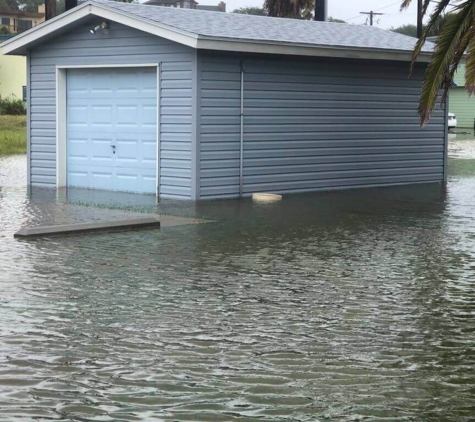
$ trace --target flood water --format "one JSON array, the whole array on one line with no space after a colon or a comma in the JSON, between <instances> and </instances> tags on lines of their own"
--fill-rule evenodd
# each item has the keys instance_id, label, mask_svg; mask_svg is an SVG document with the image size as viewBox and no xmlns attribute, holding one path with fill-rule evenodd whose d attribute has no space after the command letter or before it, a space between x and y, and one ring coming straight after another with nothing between
<instances>
[{"instance_id":1,"label":"flood water","mask_svg":"<svg viewBox=\"0 0 475 422\"><path fill-rule=\"evenodd\" d=\"M25 241L13 240L12 235L23 223L122 212L120 199L94 207L83 198L66 198L47 190L25 191L24 182L25 157L0 158L0 420L11 421L168 421L474 421L475 404L475 159L464 158L458 149L450 160L450 179L447 186L431 185L287 196L280 204L258 205L248 201L214 201L196 205L170 202L159 205L158 212L212 219L215 223L139 232L63 237ZM143 201L123 209L152 213L155 205Z\"/></svg>"}]
</instances>

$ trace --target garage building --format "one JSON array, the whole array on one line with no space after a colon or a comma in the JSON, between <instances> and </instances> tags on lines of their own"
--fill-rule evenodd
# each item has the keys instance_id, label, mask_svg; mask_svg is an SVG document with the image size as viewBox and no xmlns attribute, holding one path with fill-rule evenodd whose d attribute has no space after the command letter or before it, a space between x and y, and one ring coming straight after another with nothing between
<instances>
[{"instance_id":1,"label":"garage building","mask_svg":"<svg viewBox=\"0 0 475 422\"><path fill-rule=\"evenodd\" d=\"M439 183L446 180L447 114L445 109L436 110L428 126L421 130L416 110L424 71L431 54L430 47L424 50L409 80L409 66L415 39L373 27L180 9L104 1L89 1L2 44L3 54L27 55L28 93L28 183L34 186L88 188L156 194L160 197L192 200L246 196L256 192L284 193L417 183Z\"/></svg>"}]
</instances>

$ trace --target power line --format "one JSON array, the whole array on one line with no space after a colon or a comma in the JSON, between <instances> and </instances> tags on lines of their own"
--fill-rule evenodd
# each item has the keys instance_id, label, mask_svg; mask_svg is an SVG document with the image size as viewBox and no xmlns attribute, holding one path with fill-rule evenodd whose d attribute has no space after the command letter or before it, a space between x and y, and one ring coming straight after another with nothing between
<instances>
[{"instance_id":1,"label":"power line","mask_svg":"<svg viewBox=\"0 0 475 422\"><path fill-rule=\"evenodd\" d=\"M382 13L376 13L375 11L372 11L368 12L360 12L360 14L367 15L369 16L370 22L370 26L373 26L374 16L381 15L385 15Z\"/></svg>"},{"instance_id":2,"label":"power line","mask_svg":"<svg viewBox=\"0 0 475 422\"><path fill-rule=\"evenodd\" d=\"M402 1L398 1L396 2L395 2L377 9L376 9L372 12L377 12L393 6L399 4L400 6L401 2ZM353 20L354 19L359 18L362 16L358 15L356 16L355 16L346 20L347 21Z\"/></svg>"}]
</instances>

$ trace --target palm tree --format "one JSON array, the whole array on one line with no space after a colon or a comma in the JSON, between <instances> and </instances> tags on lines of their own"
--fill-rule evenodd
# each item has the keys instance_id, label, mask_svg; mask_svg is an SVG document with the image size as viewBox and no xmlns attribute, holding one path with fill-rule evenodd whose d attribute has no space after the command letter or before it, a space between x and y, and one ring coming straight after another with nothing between
<instances>
[{"instance_id":1,"label":"palm tree","mask_svg":"<svg viewBox=\"0 0 475 422\"><path fill-rule=\"evenodd\" d=\"M314 6L314 0L264 0L264 7L267 11L269 16L278 17L298 19L311 19Z\"/></svg>"},{"instance_id":2,"label":"palm tree","mask_svg":"<svg viewBox=\"0 0 475 422\"><path fill-rule=\"evenodd\" d=\"M450 18L446 20L440 30L440 34L435 44L435 49L425 74L418 110L422 126L427 123L436 104L440 89L442 89L442 103L446 100L447 94L459 63L465 53L466 61L466 88L471 96L475 91L475 0L462 0L454 6L452 0L438 0L434 10L430 16L429 23L425 26L422 37L418 41L414 49L412 66L416 60L427 38L440 22L441 18L449 7L453 8L450 13ZM426 16L431 0L423 0L423 7L422 14ZM412 0L403 0L401 8L405 9L411 4Z\"/></svg>"}]
</instances>

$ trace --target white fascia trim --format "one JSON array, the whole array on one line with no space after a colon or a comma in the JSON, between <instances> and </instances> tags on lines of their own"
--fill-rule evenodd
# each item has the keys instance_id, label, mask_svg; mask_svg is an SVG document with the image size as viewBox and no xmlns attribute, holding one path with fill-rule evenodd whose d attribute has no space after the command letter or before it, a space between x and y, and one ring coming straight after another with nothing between
<instances>
[{"instance_id":1,"label":"white fascia trim","mask_svg":"<svg viewBox=\"0 0 475 422\"><path fill-rule=\"evenodd\" d=\"M329 47L300 44L271 43L264 41L250 41L209 38L199 37L197 45L198 49L239 52L248 53L273 54L283 55L312 56L342 58L383 60L402 61L412 61L412 52L408 52L393 50L386 51L382 50L358 48L330 46ZM431 57L431 53L422 53L417 60L419 62L429 62Z\"/></svg>"},{"instance_id":2,"label":"white fascia trim","mask_svg":"<svg viewBox=\"0 0 475 422\"><path fill-rule=\"evenodd\" d=\"M74 22L90 15L96 16L134 28L196 49L198 36L194 34L181 31L156 23L152 23L146 20L133 16L105 7L90 3L84 3L84 4L43 23L5 42L1 46L3 55L12 54L23 54L28 45Z\"/></svg>"},{"instance_id":3,"label":"white fascia trim","mask_svg":"<svg viewBox=\"0 0 475 422\"><path fill-rule=\"evenodd\" d=\"M93 15L125 25L178 43L184 45L194 48L196 48L198 37L197 35L183 31L155 22L151 22L145 19L142 19L136 16L131 16L120 11L114 10L103 6L99 6L95 5L91 5L91 12Z\"/></svg>"}]
</instances>

